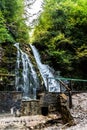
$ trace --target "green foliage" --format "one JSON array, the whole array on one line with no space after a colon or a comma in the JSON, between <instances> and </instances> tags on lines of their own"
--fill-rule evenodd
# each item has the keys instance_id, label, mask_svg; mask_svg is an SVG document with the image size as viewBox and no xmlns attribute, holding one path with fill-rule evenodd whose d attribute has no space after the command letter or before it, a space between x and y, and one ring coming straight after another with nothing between
<instances>
[{"instance_id":1,"label":"green foliage","mask_svg":"<svg viewBox=\"0 0 87 130\"><path fill-rule=\"evenodd\" d=\"M0 12L0 43L7 41L11 41L12 43L13 39L10 35L7 29L6 28L6 24L4 23L6 23L1 11Z\"/></svg>"},{"instance_id":2,"label":"green foliage","mask_svg":"<svg viewBox=\"0 0 87 130\"><path fill-rule=\"evenodd\" d=\"M29 30L26 24L25 25L25 20L23 14L24 16L24 1L22 0L12 0L14 1L8 0L9 1L5 0L1 0L0 3L0 20L1 18L0 22L1 20L0 26L1 24L2 28L0 32L1 35L0 36L1 42L5 42L7 41L14 42L14 40L18 42L22 42L27 43L29 42L29 37L28 30Z\"/></svg>"},{"instance_id":3,"label":"green foliage","mask_svg":"<svg viewBox=\"0 0 87 130\"><path fill-rule=\"evenodd\" d=\"M70 72L73 76L79 76L80 73L80 75L84 76L84 70L82 67L84 63L87 64L87 59L86 61L87 53L87 2L84 0L44 0L43 10L44 10L38 20L38 24L35 28L34 34L33 37L33 44L35 44L44 56L44 54L46 54L48 63L49 63L57 70L61 70L63 75L69 75ZM87 72L85 72L85 75L87 75Z\"/></svg>"}]
</instances>

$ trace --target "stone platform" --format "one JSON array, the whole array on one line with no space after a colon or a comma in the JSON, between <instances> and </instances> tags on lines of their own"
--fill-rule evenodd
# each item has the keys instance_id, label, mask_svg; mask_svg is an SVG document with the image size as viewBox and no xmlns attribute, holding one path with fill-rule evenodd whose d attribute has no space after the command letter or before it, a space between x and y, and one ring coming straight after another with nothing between
<instances>
[{"instance_id":1,"label":"stone platform","mask_svg":"<svg viewBox=\"0 0 87 130\"><path fill-rule=\"evenodd\" d=\"M3 113L7 113L11 112L11 108L18 109L20 109L21 106L22 94L21 92L13 91L0 91L0 113L2 114Z\"/></svg>"}]
</instances>

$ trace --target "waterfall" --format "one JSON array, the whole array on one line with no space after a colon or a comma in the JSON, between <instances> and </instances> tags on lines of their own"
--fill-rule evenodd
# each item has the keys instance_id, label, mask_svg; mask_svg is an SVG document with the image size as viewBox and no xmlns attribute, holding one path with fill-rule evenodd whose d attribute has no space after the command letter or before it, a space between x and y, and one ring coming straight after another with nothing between
<instances>
[{"instance_id":1,"label":"waterfall","mask_svg":"<svg viewBox=\"0 0 87 130\"><path fill-rule=\"evenodd\" d=\"M16 76L15 81L15 85L18 91L23 91L23 98L26 99L36 99L36 90L38 86L39 88L39 84L38 80L37 75L29 58L27 54L22 51L19 46L19 43L17 43L14 45L17 49L17 56L16 67L15 72Z\"/></svg>"},{"instance_id":2,"label":"waterfall","mask_svg":"<svg viewBox=\"0 0 87 130\"><path fill-rule=\"evenodd\" d=\"M30 46L32 50L37 63L37 65L42 76L44 83L46 87L47 90L48 88L47 87L49 86L49 90L47 91L52 92L60 92L60 86L59 82L56 81L52 72L49 66L41 63L40 55L39 54L37 50L34 45L29 44L31 45Z\"/></svg>"}]
</instances>

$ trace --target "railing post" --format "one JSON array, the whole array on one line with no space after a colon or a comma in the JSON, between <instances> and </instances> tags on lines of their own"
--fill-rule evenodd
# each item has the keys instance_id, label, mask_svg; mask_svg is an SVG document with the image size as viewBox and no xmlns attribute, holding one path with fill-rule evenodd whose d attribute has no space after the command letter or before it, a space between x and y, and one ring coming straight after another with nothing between
<instances>
[{"instance_id":1,"label":"railing post","mask_svg":"<svg viewBox=\"0 0 87 130\"><path fill-rule=\"evenodd\" d=\"M62 93L62 85L60 81L60 93Z\"/></svg>"},{"instance_id":2,"label":"railing post","mask_svg":"<svg viewBox=\"0 0 87 130\"><path fill-rule=\"evenodd\" d=\"M73 92L69 91L69 108L72 108L72 93Z\"/></svg>"},{"instance_id":3,"label":"railing post","mask_svg":"<svg viewBox=\"0 0 87 130\"><path fill-rule=\"evenodd\" d=\"M47 86L47 90L49 93L49 88L48 79L48 75L46 75Z\"/></svg>"}]
</instances>

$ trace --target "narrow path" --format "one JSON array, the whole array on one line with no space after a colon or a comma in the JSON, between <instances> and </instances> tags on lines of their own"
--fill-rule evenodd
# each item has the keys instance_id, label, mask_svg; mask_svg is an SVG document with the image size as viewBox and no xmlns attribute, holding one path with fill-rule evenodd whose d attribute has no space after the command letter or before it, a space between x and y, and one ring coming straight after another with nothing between
<instances>
[{"instance_id":1,"label":"narrow path","mask_svg":"<svg viewBox=\"0 0 87 130\"><path fill-rule=\"evenodd\" d=\"M71 109L71 113L75 120L76 124L77 125L66 129L69 130L87 130L87 93L78 93L80 94L76 94L72 96L73 100L73 108Z\"/></svg>"},{"instance_id":2,"label":"narrow path","mask_svg":"<svg viewBox=\"0 0 87 130\"><path fill-rule=\"evenodd\" d=\"M26 116L18 117L14 117L10 115L7 116L6 114L4 115L0 115L0 130L33 130L37 129L37 130L41 129L40 130L51 125L56 123L60 123L60 124L62 123L61 118L61 116L57 114L51 114L47 116L38 115L34 116Z\"/></svg>"}]
</instances>

